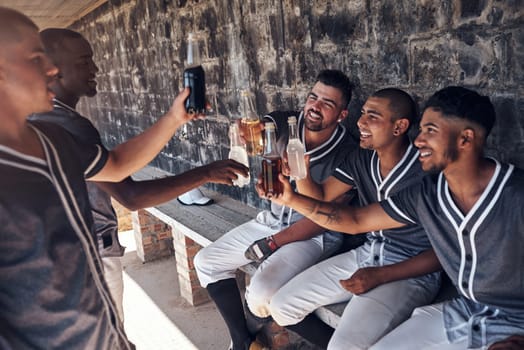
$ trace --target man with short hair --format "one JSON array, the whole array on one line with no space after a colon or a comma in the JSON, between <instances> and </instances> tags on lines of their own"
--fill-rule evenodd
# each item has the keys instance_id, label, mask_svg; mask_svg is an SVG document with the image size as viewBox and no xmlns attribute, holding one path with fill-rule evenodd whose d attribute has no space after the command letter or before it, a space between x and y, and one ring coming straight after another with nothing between
<instances>
[{"instance_id":1,"label":"man with short hair","mask_svg":"<svg viewBox=\"0 0 524 350\"><path fill-rule=\"evenodd\" d=\"M29 114L51 111L54 94L47 86L59 71L45 54L37 27L29 18L12 9L0 7L0 124L0 325L0 347L8 349L94 349L107 350L134 349L125 334L102 274L102 265L93 236L91 210L85 184L85 177L97 181L120 181L150 162L181 125L195 117L185 112L184 101L189 94L189 89L178 95L167 114L147 131L110 152L94 144L81 144L62 128L46 122L26 120Z\"/></svg>"},{"instance_id":2,"label":"man with short hair","mask_svg":"<svg viewBox=\"0 0 524 350\"><path fill-rule=\"evenodd\" d=\"M111 196L131 210L154 206L173 199L188 190L208 182L213 182L231 185L238 173L246 176L248 168L232 160L221 160L189 171L180 175L145 181L135 182L130 176L118 183L98 182L88 182L87 186L95 225L95 231L104 268L104 275L118 310L120 319L124 321L123 306L123 274L121 260L125 250L118 241L118 225L116 215L111 203ZM55 94L53 111L34 115L29 119L46 121L58 124L74 135L76 139L86 143L92 143L104 148L99 132L89 120L78 113L75 108L80 98L84 96L93 97L97 92L96 74L99 70L93 60L93 51L88 41L79 33L68 29L48 28L40 33L46 52L59 70L57 77L49 86Z\"/></svg>"},{"instance_id":3,"label":"man with short hair","mask_svg":"<svg viewBox=\"0 0 524 350\"><path fill-rule=\"evenodd\" d=\"M409 317L415 307L428 304L434 299L440 287L439 264L424 230L420 225L409 225L402 229L373 231L367 234L367 241L360 247L324 260L301 273L284 285L271 299L270 308L273 319L282 326L297 325L320 306L349 301L329 342L317 345L330 349L367 349L396 326ZM421 180L423 173L417 160L418 152L407 136L408 130L417 117L417 106L409 94L397 88L385 88L375 92L364 103L357 125L360 132L360 148L350 152L329 178L320 185L307 178L297 182L300 194L323 200L336 194L346 192L354 187L358 189L359 205L366 205L384 199ZM296 329L307 338L316 329L301 329L298 325L290 329Z\"/></svg>"},{"instance_id":4,"label":"man with short hair","mask_svg":"<svg viewBox=\"0 0 524 350\"><path fill-rule=\"evenodd\" d=\"M459 291L459 296L449 301L416 309L410 318L374 345L372 349L502 349L521 349L524 342L524 285L521 280L524 273L524 175L522 170L482 155L486 138L495 122L495 110L489 98L467 88L452 86L438 91L428 99L420 125L420 132L415 141L423 170L429 173L422 181L380 202L360 208L350 208L319 201L294 193L282 176L285 189L283 194L272 198L275 202L289 205L324 227L351 233L401 227L415 223L422 225L427 233L441 265Z\"/></svg>"},{"instance_id":5,"label":"man with short hair","mask_svg":"<svg viewBox=\"0 0 524 350\"><path fill-rule=\"evenodd\" d=\"M279 231L282 224L293 222L300 217L279 207L271 212L266 211L259 213L256 219L235 228L210 245L202 249L195 257L194 263L200 281L216 304L230 332L233 350L261 349L262 345L255 340L255 330L249 330L246 319L239 290L236 284L235 273L238 268L252 261L243 254L254 241L270 239L271 235ZM347 108L351 95L351 85L347 76L338 70L323 70L319 75L308 96L302 112L286 112L278 111L270 114L264 118L275 123L278 135L277 146L281 155L286 148L288 128L287 120L290 115L298 116L298 132L310 158L310 172L314 181L320 182L330 176L346 152L355 146L354 142L346 129L340 122L348 116ZM303 240L287 244L259 264L256 272L252 277L246 291L246 302L256 316L265 317L269 315L269 302L274 292L292 277L325 256L332 255L341 243L341 234L323 231Z\"/></svg>"}]
</instances>

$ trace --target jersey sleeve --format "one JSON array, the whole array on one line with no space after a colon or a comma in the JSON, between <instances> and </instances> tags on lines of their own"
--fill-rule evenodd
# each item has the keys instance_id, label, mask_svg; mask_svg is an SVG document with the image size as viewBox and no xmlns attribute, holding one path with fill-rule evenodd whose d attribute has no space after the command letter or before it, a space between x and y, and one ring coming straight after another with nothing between
<instances>
[{"instance_id":1,"label":"jersey sleeve","mask_svg":"<svg viewBox=\"0 0 524 350\"><path fill-rule=\"evenodd\" d=\"M97 174L105 165L108 159L109 152L103 145L99 144L89 143L85 143L75 139L73 142L73 152L75 153L79 160L84 173L85 178L87 179Z\"/></svg>"},{"instance_id":2,"label":"jersey sleeve","mask_svg":"<svg viewBox=\"0 0 524 350\"><path fill-rule=\"evenodd\" d=\"M419 197L422 192L422 186L419 184L415 184L393 195L387 199L380 202L379 203L387 214L396 221L406 224L415 224L418 222L417 205Z\"/></svg>"},{"instance_id":3,"label":"jersey sleeve","mask_svg":"<svg viewBox=\"0 0 524 350\"><path fill-rule=\"evenodd\" d=\"M346 184L351 186L356 187L355 179L354 175L354 167L357 160L356 158L358 150L354 150L349 152L335 169L333 176L340 181Z\"/></svg>"}]
</instances>

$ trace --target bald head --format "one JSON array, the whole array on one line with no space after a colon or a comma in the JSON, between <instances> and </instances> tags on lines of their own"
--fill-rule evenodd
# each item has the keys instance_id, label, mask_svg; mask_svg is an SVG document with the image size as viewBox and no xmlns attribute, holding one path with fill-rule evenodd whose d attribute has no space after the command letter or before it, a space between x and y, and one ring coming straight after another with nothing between
<instances>
[{"instance_id":1,"label":"bald head","mask_svg":"<svg viewBox=\"0 0 524 350\"><path fill-rule=\"evenodd\" d=\"M4 46L4 45L18 42L24 39L24 29L30 28L34 30L38 31L38 27L36 25L33 21L23 14L15 10L8 8L0 6L0 45Z\"/></svg>"},{"instance_id":2,"label":"bald head","mask_svg":"<svg viewBox=\"0 0 524 350\"><path fill-rule=\"evenodd\" d=\"M40 36L44 46L46 53L51 59L52 61L56 63L64 52L65 51L70 51L69 44L71 40L85 40L81 34L72 30L60 28L49 28L40 32Z\"/></svg>"}]
</instances>

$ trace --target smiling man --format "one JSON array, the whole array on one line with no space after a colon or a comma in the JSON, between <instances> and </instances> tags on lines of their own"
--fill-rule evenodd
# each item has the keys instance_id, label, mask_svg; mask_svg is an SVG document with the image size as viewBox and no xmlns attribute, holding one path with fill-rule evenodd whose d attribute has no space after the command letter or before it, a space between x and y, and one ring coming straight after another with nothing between
<instances>
[{"instance_id":1,"label":"smiling man","mask_svg":"<svg viewBox=\"0 0 524 350\"><path fill-rule=\"evenodd\" d=\"M134 181L130 176L118 183L100 182L89 182L87 186L95 225L95 230L104 268L104 275L116 305L121 320L124 321L123 306L123 276L121 258L125 249L119 244L117 217L111 203L111 196L131 210L158 205L175 198L179 195L193 188L209 182L231 185L237 174L247 175L248 168L232 160L220 160L188 171L179 175L146 181ZM36 114L30 117L31 120L38 120L58 124L74 135L76 139L88 144L96 144L104 149L99 132L91 122L76 111L76 106L81 97L94 97L97 93L96 75L99 70L93 59L92 45L80 34L69 29L47 28L40 33L46 52L59 70L55 80L49 86L56 95L52 112Z\"/></svg>"},{"instance_id":2,"label":"smiling man","mask_svg":"<svg viewBox=\"0 0 524 350\"><path fill-rule=\"evenodd\" d=\"M414 143L420 151L419 157L423 170L432 173L423 178L422 182L404 190L379 203L360 208L344 207L311 199L293 192L286 180L284 194L272 199L278 203L289 205L319 224L328 228L349 233L397 228L416 223L423 226L443 268L459 291L459 296L447 302L416 309L411 317L379 341L370 349L414 349L522 349L524 337L524 253L524 171L482 155L486 138L495 122L495 111L490 99L464 87L448 87L435 93L427 102L420 125L420 132Z\"/></svg>"},{"instance_id":3,"label":"smiling man","mask_svg":"<svg viewBox=\"0 0 524 350\"><path fill-rule=\"evenodd\" d=\"M86 178L95 181L120 181L150 162L181 125L196 117L185 112L184 102L189 94L189 88L176 97L169 111L144 133L110 151L92 143L84 145L59 126L47 122L26 120L30 114L52 111L54 94L47 86L59 72L45 53L36 25L24 15L11 9L0 6L0 127L0 349L86 349L109 350L134 349L125 334L102 273L102 264L92 230L93 220L85 183Z\"/></svg>"},{"instance_id":4,"label":"smiling man","mask_svg":"<svg viewBox=\"0 0 524 350\"><path fill-rule=\"evenodd\" d=\"M195 258L195 266L200 282L215 302L228 327L232 340L232 350L261 349L262 345L255 340L255 330L248 329L241 298L235 279L236 269L253 261L243 254L253 242L261 240L271 242L271 235L279 231L281 227L298 220L300 216L291 212L286 208L274 206L272 212L262 211L255 219L232 230L210 245L199 251ZM351 97L351 85L347 76L336 70L324 70L318 75L315 83L308 95L303 110L287 112L277 111L269 114L264 118L275 123L278 135L277 146L282 155L286 147L288 130L287 119L290 115L297 116L299 135L311 160L309 168L315 182L321 182L331 174L346 152L354 148L355 144L346 128L340 122L348 116L347 107ZM285 245L260 264L246 291L246 300L249 307L257 316L264 317L269 315L268 303L274 292L292 277L325 256L332 254L342 242L340 233L321 231L306 239Z\"/></svg>"},{"instance_id":5,"label":"smiling man","mask_svg":"<svg viewBox=\"0 0 524 350\"><path fill-rule=\"evenodd\" d=\"M325 348L350 350L367 349L395 327L408 318L415 307L428 304L435 298L440 286L440 273L433 273L441 269L424 230L420 225L409 225L400 229L371 231L367 235L367 241L360 247L324 260L301 273L284 285L272 298L270 304L271 315L278 324L297 330L305 337L325 327L317 321L315 326L313 311L321 306L349 301L332 336L318 346ZM418 152L407 136L410 125L417 119L417 106L409 94L397 88L386 88L375 92L364 103L357 123L360 133L360 148L348 153L333 175L319 186L307 178L297 182L299 193L323 200L327 200L356 187L360 205L375 203L421 181L423 172L417 160ZM306 329L302 324L304 319L312 325ZM274 236L278 241L283 232Z\"/></svg>"}]
</instances>

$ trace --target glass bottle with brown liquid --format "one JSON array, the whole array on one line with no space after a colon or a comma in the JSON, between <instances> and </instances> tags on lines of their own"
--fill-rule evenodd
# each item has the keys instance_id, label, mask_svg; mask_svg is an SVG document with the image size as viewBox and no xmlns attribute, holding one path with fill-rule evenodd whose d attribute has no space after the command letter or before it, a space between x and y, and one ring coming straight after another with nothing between
<instances>
[{"instance_id":1,"label":"glass bottle with brown liquid","mask_svg":"<svg viewBox=\"0 0 524 350\"><path fill-rule=\"evenodd\" d=\"M283 187L278 177L282 170L282 161L276 147L276 142L275 125L271 122L265 122L265 143L264 152L262 158L262 173L263 185L266 195L275 195L283 193Z\"/></svg>"},{"instance_id":2,"label":"glass bottle with brown liquid","mask_svg":"<svg viewBox=\"0 0 524 350\"><path fill-rule=\"evenodd\" d=\"M205 95L206 91L205 84L205 74L201 64L200 53L197 40L191 32L188 36L187 61L187 65L183 72L184 82L184 86L190 88L190 94L185 102L186 111L191 114L204 114L206 110L206 99Z\"/></svg>"},{"instance_id":3,"label":"glass bottle with brown liquid","mask_svg":"<svg viewBox=\"0 0 524 350\"><path fill-rule=\"evenodd\" d=\"M246 149L249 155L252 156L261 155L263 151L264 145L260 123L258 116L255 111L251 93L247 90L242 90L241 95L242 117L240 123L240 128L246 143Z\"/></svg>"}]
</instances>

